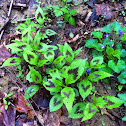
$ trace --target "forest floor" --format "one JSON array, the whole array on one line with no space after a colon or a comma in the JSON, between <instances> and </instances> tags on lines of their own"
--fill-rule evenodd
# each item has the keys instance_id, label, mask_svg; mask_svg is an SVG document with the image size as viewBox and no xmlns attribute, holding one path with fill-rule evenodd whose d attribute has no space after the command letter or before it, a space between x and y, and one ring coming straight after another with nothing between
<instances>
[{"instance_id":1,"label":"forest floor","mask_svg":"<svg viewBox=\"0 0 126 126\"><path fill-rule=\"evenodd\" d=\"M50 95L48 91L44 91L47 89L43 89L37 92L35 97L37 101L41 101L41 103L35 102L39 107L39 111L34 105L30 106L26 106L26 100L24 100L24 90L30 85L25 78L27 73L23 73L25 77L22 79L16 76L18 72L13 65L8 67L0 68L0 107L2 114L0 111L0 126L32 126L30 125L39 126L43 125L48 126L107 126L126 126L126 122L122 121L122 117L126 114L126 109L123 105L117 108L104 111L104 115L99 112L94 115L91 119L87 121L81 122L81 119L74 119L68 118L68 112L63 104L62 108L55 112L50 112L48 106L44 108L42 103L44 99L48 100L45 102L49 102ZM63 21L63 17L61 15L60 19L62 27L57 26L59 25L57 18L58 17L54 18L50 28L57 32L57 36L55 36L54 43L61 44L68 42L72 49L76 50L81 47L83 47L77 58L85 59L87 56L89 60L93 59L90 52L91 50L85 47L85 41L90 38L90 33L96 29L102 29L106 25L111 23L117 20L122 23L122 26L126 26L126 0L114 0L78 0L78 5L71 7L77 10L77 12L74 16L75 20L75 25L73 26ZM35 4L35 0L15 0L17 1L9 0L0 0L0 52L0 59L1 65L4 58L6 60L8 56L3 56L2 51L9 54L7 49L2 46L12 43L11 41L21 36L16 27L25 21L27 16L34 21L35 17L35 12L37 8L34 4ZM95 86L98 94L102 96L107 95L115 96L119 93L118 88L115 81L111 81L111 83L106 85L107 84L96 84ZM13 90L15 93L11 101L15 101L6 111L2 101L3 97L8 96L6 95L12 92ZM54 5L59 5L61 4L60 0L41 0L41 6L47 6L51 4ZM75 37L70 39L68 29L72 30ZM121 92L126 90L124 86ZM76 0L72 0L73 4ZM10 7L12 2L12 7Z\"/></svg>"}]
</instances>

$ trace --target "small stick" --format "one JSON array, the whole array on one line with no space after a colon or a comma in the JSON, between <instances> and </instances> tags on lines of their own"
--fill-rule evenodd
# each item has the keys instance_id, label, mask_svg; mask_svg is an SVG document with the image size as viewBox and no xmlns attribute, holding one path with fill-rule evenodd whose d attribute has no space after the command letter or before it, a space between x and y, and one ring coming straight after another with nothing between
<instances>
[{"instance_id":1,"label":"small stick","mask_svg":"<svg viewBox=\"0 0 126 126\"><path fill-rule=\"evenodd\" d=\"M0 41L4 32L3 28L7 25L10 19L9 17L10 17L11 10L12 8L13 0L11 0L10 9L9 7L8 17L7 17L5 22L3 26L0 28L1 35L0 36Z\"/></svg>"}]
</instances>

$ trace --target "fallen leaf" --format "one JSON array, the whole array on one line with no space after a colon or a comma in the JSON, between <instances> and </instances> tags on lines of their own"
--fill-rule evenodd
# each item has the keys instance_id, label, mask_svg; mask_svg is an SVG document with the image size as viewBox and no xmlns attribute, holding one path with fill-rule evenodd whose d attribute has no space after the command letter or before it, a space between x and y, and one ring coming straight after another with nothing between
<instances>
[{"instance_id":1,"label":"fallen leaf","mask_svg":"<svg viewBox=\"0 0 126 126\"><path fill-rule=\"evenodd\" d=\"M8 126L15 126L16 110L14 106L8 106L8 108L9 109L5 110L5 105L2 105L0 108L1 112L3 115L4 116L0 116L0 124L3 123L4 125L1 125L0 126L4 126L5 125ZM1 122L1 119L3 119L3 122ZM0 113L0 115L1 115L1 114Z\"/></svg>"},{"instance_id":2,"label":"fallen leaf","mask_svg":"<svg viewBox=\"0 0 126 126\"><path fill-rule=\"evenodd\" d=\"M20 93L21 94L15 95L15 100L14 98L16 109L18 112L26 113L26 114L31 110L32 110L31 106L26 105L27 102L28 104L28 100L25 100L24 98L24 94Z\"/></svg>"},{"instance_id":3,"label":"fallen leaf","mask_svg":"<svg viewBox=\"0 0 126 126\"><path fill-rule=\"evenodd\" d=\"M104 16L105 19L110 19L114 16L115 12L111 11L114 9L108 4L102 3L103 4L99 4L95 5L96 9L96 15L100 15Z\"/></svg>"},{"instance_id":4,"label":"fallen leaf","mask_svg":"<svg viewBox=\"0 0 126 126\"><path fill-rule=\"evenodd\" d=\"M3 46L0 46L0 62L4 61L2 60L7 60L11 55L7 48Z\"/></svg>"}]
</instances>

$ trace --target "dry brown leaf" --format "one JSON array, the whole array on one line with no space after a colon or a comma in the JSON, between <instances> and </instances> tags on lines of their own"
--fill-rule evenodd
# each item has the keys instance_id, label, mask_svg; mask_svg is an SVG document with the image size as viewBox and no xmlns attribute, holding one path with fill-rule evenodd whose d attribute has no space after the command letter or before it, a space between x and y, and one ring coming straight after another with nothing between
<instances>
[{"instance_id":1,"label":"dry brown leaf","mask_svg":"<svg viewBox=\"0 0 126 126\"><path fill-rule=\"evenodd\" d=\"M105 19L111 19L114 15L115 14L112 10L114 9L108 4L102 3L103 4L99 4L95 5L96 9L96 15L100 15L104 16Z\"/></svg>"}]
</instances>

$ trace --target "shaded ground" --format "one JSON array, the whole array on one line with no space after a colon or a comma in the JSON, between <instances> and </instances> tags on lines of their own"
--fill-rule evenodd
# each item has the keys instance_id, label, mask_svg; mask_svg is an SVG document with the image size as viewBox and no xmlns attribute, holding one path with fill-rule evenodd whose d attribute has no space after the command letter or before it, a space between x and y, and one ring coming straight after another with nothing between
<instances>
[{"instance_id":1,"label":"shaded ground","mask_svg":"<svg viewBox=\"0 0 126 126\"><path fill-rule=\"evenodd\" d=\"M83 2L83 0L79 0L79 5L73 7L79 11L75 16L76 22L76 26L70 26L69 24L63 23L63 27L59 28L55 18L53 24L51 27L58 33L56 37L56 43L63 44L65 41L69 43L74 50L78 49L79 47L83 47L83 48L78 57L83 59L88 57L89 61L92 57L90 55L90 50L85 48L85 40L90 38L90 32L96 29L100 29L104 26L112 22L117 18L124 26L126 23L126 19L125 15L126 7L126 2L122 0L118 1L112 2L112 0L87 0L87 2ZM37 110L35 115L33 108L24 106L26 102L23 98L23 93L15 94L15 99L22 99L24 100L18 100L19 104L17 102L16 111L14 107L10 107L8 112L10 117L12 109L14 115L17 110L16 119L16 125L18 126L24 123L27 125L36 125L34 126L45 124L45 126L102 126L105 122L105 126L126 126L125 122L120 119L126 114L124 106L114 109L110 110L106 110L103 115L101 113L97 113L93 118L88 121L80 122L80 119L71 119L67 117L68 114L66 109L64 106L59 110L55 112L50 113L47 106L43 108L43 102L45 98L48 102L50 98L49 92L42 89L37 93L36 99L42 101L39 103L37 103L40 109L38 112ZM11 19L7 26L3 28L4 31L1 35L1 45L5 43L5 45L10 43L12 39L18 37L18 33L15 29L17 25L25 20L27 16L30 18L34 18L36 7L37 6L33 6L34 0L27 1L27 0L19 0L12 3L21 3L22 5L16 8L12 7L10 19ZM22 80L15 76L17 72L13 67L7 67L0 70L0 92L6 93L5 95L9 93L13 90L19 91L18 89L22 90L28 88L28 82L23 78ZM95 84L98 95L102 96L110 94L113 96L116 96L116 91L115 82L113 82L109 85ZM10 1L0 1L0 21L1 27L6 20L8 12L8 8L10 5ZM49 1L43 0L41 3L42 6L47 6L50 4L60 4L59 0L55 0ZM75 30L75 38L73 39L69 38L67 28ZM9 121L15 122L10 120L6 117L9 126ZM0 99L2 99L2 94L0 94ZM33 118L37 114L37 119ZM20 104L22 104L22 101L24 102L22 107ZM76 37L77 34L81 38ZM91 97L88 97L89 102ZM24 3L26 6L22 7ZM19 23L14 23L17 21ZM5 117L6 110L4 114ZM1 126L4 124L0 124ZM40 99L38 97L39 95ZM61 19L62 21L62 16Z\"/></svg>"}]
</instances>

